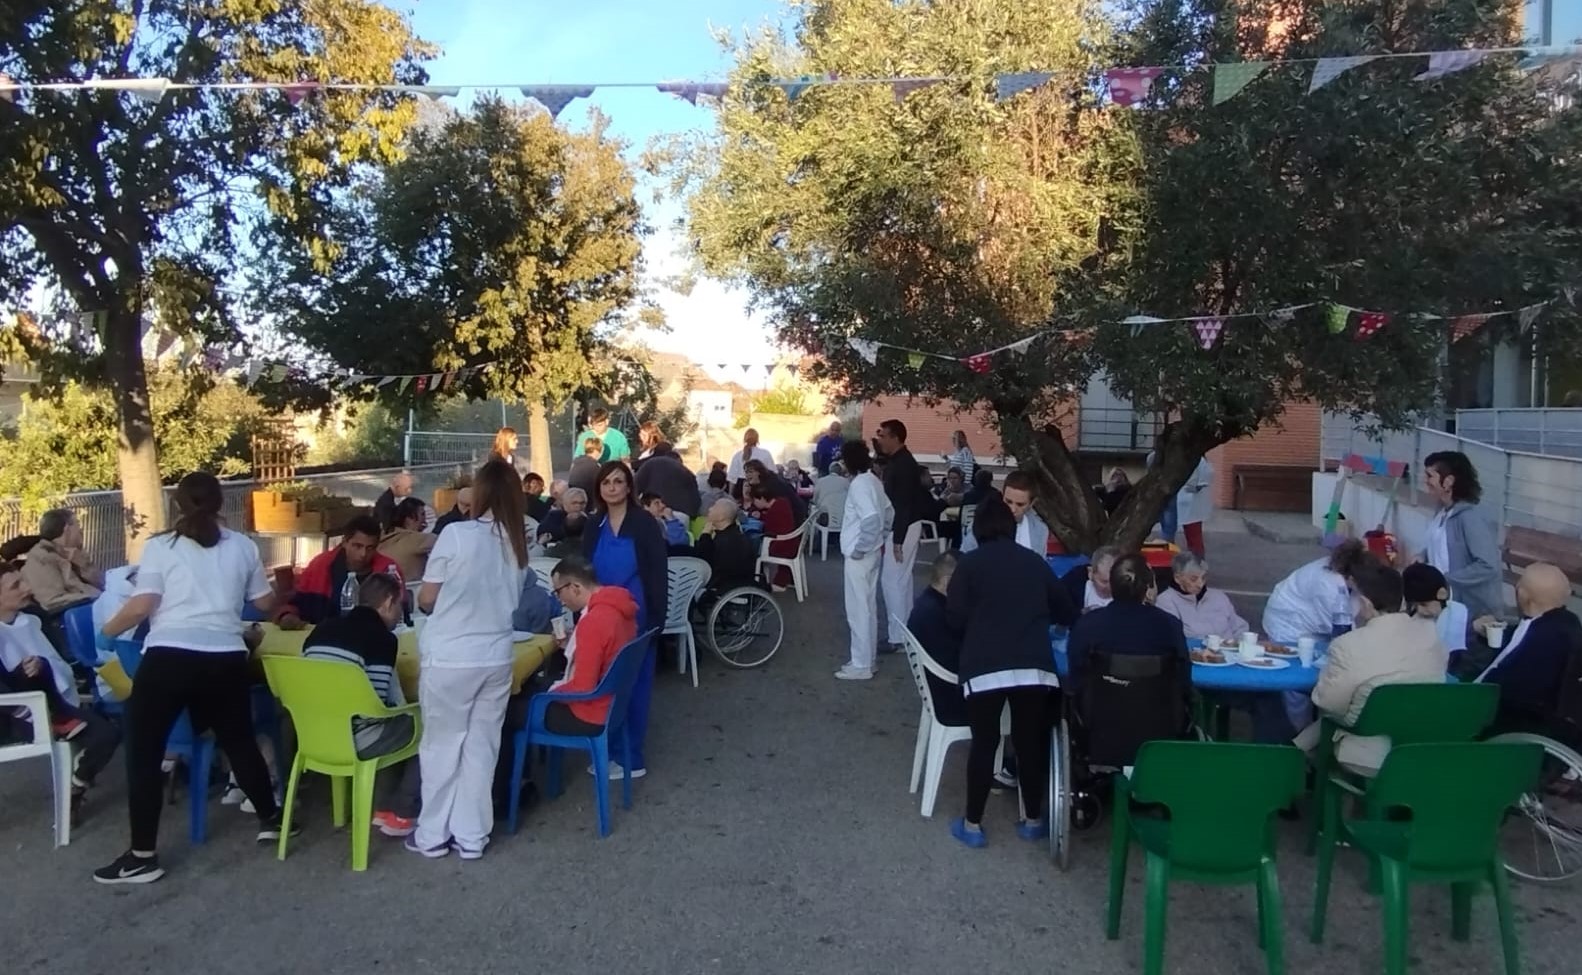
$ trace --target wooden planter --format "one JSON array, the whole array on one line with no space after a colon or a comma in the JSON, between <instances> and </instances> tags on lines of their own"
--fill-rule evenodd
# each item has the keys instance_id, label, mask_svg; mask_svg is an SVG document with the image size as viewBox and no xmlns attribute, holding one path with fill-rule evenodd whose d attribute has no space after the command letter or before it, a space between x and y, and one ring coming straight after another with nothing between
<instances>
[{"instance_id":1,"label":"wooden planter","mask_svg":"<svg viewBox=\"0 0 1582 975\"><path fill-rule=\"evenodd\" d=\"M305 510L301 502L272 491L256 491L251 494L252 531L260 533L275 534L318 535L344 524L356 511L348 500L341 504L320 505L313 510Z\"/></svg>"},{"instance_id":2,"label":"wooden planter","mask_svg":"<svg viewBox=\"0 0 1582 975\"><path fill-rule=\"evenodd\" d=\"M450 488L441 488L434 491L433 504L435 511L442 515L448 513L454 508L460 489Z\"/></svg>"}]
</instances>

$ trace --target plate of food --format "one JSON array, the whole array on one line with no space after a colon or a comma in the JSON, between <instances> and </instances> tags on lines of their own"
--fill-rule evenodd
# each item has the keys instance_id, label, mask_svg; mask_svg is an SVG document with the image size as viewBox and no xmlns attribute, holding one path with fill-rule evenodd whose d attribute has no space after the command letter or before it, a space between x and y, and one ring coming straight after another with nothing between
<instances>
[{"instance_id":1,"label":"plate of food","mask_svg":"<svg viewBox=\"0 0 1582 975\"><path fill-rule=\"evenodd\" d=\"M1290 666L1290 661L1265 656L1251 659L1243 658L1238 661L1241 666L1257 669L1273 670L1286 668Z\"/></svg>"},{"instance_id":2,"label":"plate of food","mask_svg":"<svg viewBox=\"0 0 1582 975\"><path fill-rule=\"evenodd\" d=\"M1296 659L1298 655L1296 648L1274 643L1266 642L1261 644L1265 654L1269 657L1283 659Z\"/></svg>"},{"instance_id":3,"label":"plate of food","mask_svg":"<svg viewBox=\"0 0 1582 975\"><path fill-rule=\"evenodd\" d=\"M1195 665L1214 667L1232 666L1232 662L1223 652L1204 648L1190 650L1190 658Z\"/></svg>"}]
</instances>

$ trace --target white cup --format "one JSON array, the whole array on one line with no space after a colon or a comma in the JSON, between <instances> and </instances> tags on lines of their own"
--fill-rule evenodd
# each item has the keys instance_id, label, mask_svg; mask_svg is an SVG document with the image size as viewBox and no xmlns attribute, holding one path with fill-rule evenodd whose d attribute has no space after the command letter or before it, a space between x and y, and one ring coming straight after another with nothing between
<instances>
[{"instance_id":1,"label":"white cup","mask_svg":"<svg viewBox=\"0 0 1582 975\"><path fill-rule=\"evenodd\" d=\"M567 620L564 615L560 615L553 618L551 622L554 638L558 641L566 639L568 632Z\"/></svg>"},{"instance_id":2,"label":"white cup","mask_svg":"<svg viewBox=\"0 0 1582 975\"><path fill-rule=\"evenodd\" d=\"M1498 649L1502 648L1505 637L1505 624L1501 623L1492 623L1486 627L1486 639L1488 644L1491 649Z\"/></svg>"},{"instance_id":3,"label":"white cup","mask_svg":"<svg viewBox=\"0 0 1582 975\"><path fill-rule=\"evenodd\" d=\"M1249 631L1241 635L1239 650L1240 654L1244 659L1253 660L1261 658L1264 654L1263 648L1259 642L1257 633Z\"/></svg>"},{"instance_id":4,"label":"white cup","mask_svg":"<svg viewBox=\"0 0 1582 975\"><path fill-rule=\"evenodd\" d=\"M1204 642L1207 649L1211 651L1219 651L1223 643L1222 637L1218 635L1210 635L1205 638Z\"/></svg>"},{"instance_id":5,"label":"white cup","mask_svg":"<svg viewBox=\"0 0 1582 975\"><path fill-rule=\"evenodd\" d=\"M1316 640L1310 636L1305 636L1298 639L1296 649L1302 667L1309 667L1313 665L1316 647Z\"/></svg>"}]
</instances>

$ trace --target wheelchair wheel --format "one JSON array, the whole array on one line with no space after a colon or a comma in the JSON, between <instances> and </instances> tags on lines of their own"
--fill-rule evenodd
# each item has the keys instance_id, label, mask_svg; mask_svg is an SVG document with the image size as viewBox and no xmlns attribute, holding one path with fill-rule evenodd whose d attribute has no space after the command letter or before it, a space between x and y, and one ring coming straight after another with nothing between
<instances>
[{"instance_id":1,"label":"wheelchair wheel","mask_svg":"<svg viewBox=\"0 0 1582 975\"><path fill-rule=\"evenodd\" d=\"M1056 723L1051 735L1051 752L1047 816L1050 829L1050 855L1059 870L1065 871L1069 864L1072 783L1074 779L1070 749L1069 729L1063 718Z\"/></svg>"},{"instance_id":2,"label":"wheelchair wheel","mask_svg":"<svg viewBox=\"0 0 1582 975\"><path fill-rule=\"evenodd\" d=\"M1506 817L1500 836L1500 849L1508 871L1516 877L1536 883L1558 883L1582 874L1582 756L1567 746L1544 736L1526 733L1509 733L1496 736L1490 741L1540 744L1545 751L1538 788L1523 796Z\"/></svg>"},{"instance_id":3,"label":"wheelchair wheel","mask_svg":"<svg viewBox=\"0 0 1582 975\"><path fill-rule=\"evenodd\" d=\"M722 594L710 609L704 627L704 641L724 663L730 666L743 669L757 667L767 662L778 651L784 636L784 622L780 607L768 592L752 587L741 587Z\"/></svg>"}]
</instances>

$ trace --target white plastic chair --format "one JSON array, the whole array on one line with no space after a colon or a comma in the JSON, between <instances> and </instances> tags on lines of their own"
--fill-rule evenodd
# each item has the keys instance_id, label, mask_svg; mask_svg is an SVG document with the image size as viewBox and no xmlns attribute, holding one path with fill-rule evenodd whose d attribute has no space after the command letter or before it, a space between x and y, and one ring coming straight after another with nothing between
<instances>
[{"instance_id":1,"label":"white plastic chair","mask_svg":"<svg viewBox=\"0 0 1582 975\"><path fill-rule=\"evenodd\" d=\"M903 636L907 661L922 702L909 792L916 795L921 780L923 787L920 813L924 818L931 818L936 802L946 756L950 746L959 742L971 742L971 732L968 727L942 724L936 719L932 697L926 674L931 673L939 679L951 684L959 684L958 675L946 669L929 655L899 616L891 616ZM995 767L999 769L1003 756L1003 736L1010 734L1008 705L1001 719L1002 741L995 760Z\"/></svg>"},{"instance_id":2,"label":"white plastic chair","mask_svg":"<svg viewBox=\"0 0 1582 975\"><path fill-rule=\"evenodd\" d=\"M799 603L805 600L807 591L804 551L809 538L808 530L812 520L812 510L808 518L792 533L781 536L764 536L761 541L760 555L755 566L755 572L767 580L769 576L765 571L765 567L784 566L791 570L794 590ZM770 544L783 541L796 540L798 544L795 556L783 557L770 555Z\"/></svg>"},{"instance_id":3,"label":"white plastic chair","mask_svg":"<svg viewBox=\"0 0 1582 975\"><path fill-rule=\"evenodd\" d=\"M699 683L695 635L692 628L689 611L692 604L707 585L712 573L711 565L703 559L692 557L673 557L668 560L668 612L662 635L677 635L680 639L678 658L678 673L685 674L690 663L693 687L697 687Z\"/></svg>"},{"instance_id":4,"label":"white plastic chair","mask_svg":"<svg viewBox=\"0 0 1582 975\"><path fill-rule=\"evenodd\" d=\"M812 537L820 545L821 553L821 561L827 561L830 536L839 533L842 527L843 511L829 511L815 508L810 511ZM827 520L821 523L817 519L820 514L825 516Z\"/></svg>"},{"instance_id":5,"label":"white plastic chair","mask_svg":"<svg viewBox=\"0 0 1582 975\"><path fill-rule=\"evenodd\" d=\"M36 757L47 756L51 763L54 804L54 843L57 848L68 845L70 840L70 826L71 780L73 764L73 753L70 743L55 740L50 726L47 697L41 692L0 694L0 707L23 707L28 709L32 732L32 741L16 744L0 745L0 764Z\"/></svg>"},{"instance_id":6,"label":"white plastic chair","mask_svg":"<svg viewBox=\"0 0 1582 975\"><path fill-rule=\"evenodd\" d=\"M540 585L553 595L554 587L552 576L555 561L550 559L530 561L530 568L538 578Z\"/></svg>"},{"instance_id":7,"label":"white plastic chair","mask_svg":"<svg viewBox=\"0 0 1582 975\"><path fill-rule=\"evenodd\" d=\"M918 546L920 550L924 545L937 545L941 554L949 548L949 540L940 536L938 524L932 520L921 521Z\"/></svg>"},{"instance_id":8,"label":"white plastic chair","mask_svg":"<svg viewBox=\"0 0 1582 975\"><path fill-rule=\"evenodd\" d=\"M964 504L961 508L960 522L961 528L961 536L964 541L972 532L972 527L974 522L977 509L977 504L967 505Z\"/></svg>"}]
</instances>

